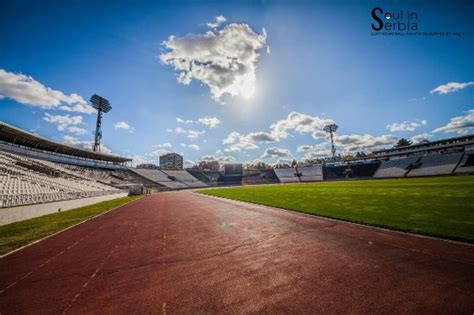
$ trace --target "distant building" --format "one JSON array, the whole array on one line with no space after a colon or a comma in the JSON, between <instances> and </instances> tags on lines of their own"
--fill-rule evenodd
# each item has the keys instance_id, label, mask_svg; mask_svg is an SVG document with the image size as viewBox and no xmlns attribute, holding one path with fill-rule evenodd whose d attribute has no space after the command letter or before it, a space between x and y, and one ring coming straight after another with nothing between
<instances>
[{"instance_id":1,"label":"distant building","mask_svg":"<svg viewBox=\"0 0 474 315\"><path fill-rule=\"evenodd\" d=\"M183 169L183 157L180 155L176 153L169 153L164 155L160 156L160 168L164 169L181 170Z\"/></svg>"}]
</instances>

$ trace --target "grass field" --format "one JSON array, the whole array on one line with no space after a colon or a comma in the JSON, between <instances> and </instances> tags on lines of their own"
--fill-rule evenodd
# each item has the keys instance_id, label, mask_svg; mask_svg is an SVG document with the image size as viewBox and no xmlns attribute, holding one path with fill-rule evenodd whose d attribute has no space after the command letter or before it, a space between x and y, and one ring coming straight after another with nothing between
<instances>
[{"instance_id":1,"label":"grass field","mask_svg":"<svg viewBox=\"0 0 474 315\"><path fill-rule=\"evenodd\" d=\"M43 216L2 226L0 226L0 255L4 254L42 238L62 230L66 228L109 210L139 198L141 196L134 196L132 197L124 197L95 204L67 211Z\"/></svg>"},{"instance_id":2,"label":"grass field","mask_svg":"<svg viewBox=\"0 0 474 315\"><path fill-rule=\"evenodd\" d=\"M261 204L360 223L463 241L474 243L474 176L449 177L348 181L258 186L201 190L200 193L215 196Z\"/></svg>"}]
</instances>

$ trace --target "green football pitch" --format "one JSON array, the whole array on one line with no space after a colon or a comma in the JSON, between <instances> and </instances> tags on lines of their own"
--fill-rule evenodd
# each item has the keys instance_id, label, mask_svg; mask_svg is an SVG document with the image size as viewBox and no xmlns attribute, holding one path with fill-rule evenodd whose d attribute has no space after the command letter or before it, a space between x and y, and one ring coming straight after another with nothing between
<instances>
[{"instance_id":1,"label":"green football pitch","mask_svg":"<svg viewBox=\"0 0 474 315\"><path fill-rule=\"evenodd\" d=\"M347 181L291 184L209 189L198 191L203 194L266 205L327 217L376 226L474 243L474 176L454 176L448 177Z\"/></svg>"}]
</instances>

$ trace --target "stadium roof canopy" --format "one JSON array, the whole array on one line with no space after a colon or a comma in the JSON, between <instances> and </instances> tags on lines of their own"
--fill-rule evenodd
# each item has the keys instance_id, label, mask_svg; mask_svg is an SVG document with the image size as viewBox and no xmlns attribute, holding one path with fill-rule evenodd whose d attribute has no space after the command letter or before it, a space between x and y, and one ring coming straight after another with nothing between
<instances>
[{"instance_id":1,"label":"stadium roof canopy","mask_svg":"<svg viewBox=\"0 0 474 315\"><path fill-rule=\"evenodd\" d=\"M0 121L0 141L31 148L33 149L46 151L58 154L63 154L81 158L97 160L116 163L122 163L132 161L130 159L112 155L95 152L60 143L50 140Z\"/></svg>"}]
</instances>

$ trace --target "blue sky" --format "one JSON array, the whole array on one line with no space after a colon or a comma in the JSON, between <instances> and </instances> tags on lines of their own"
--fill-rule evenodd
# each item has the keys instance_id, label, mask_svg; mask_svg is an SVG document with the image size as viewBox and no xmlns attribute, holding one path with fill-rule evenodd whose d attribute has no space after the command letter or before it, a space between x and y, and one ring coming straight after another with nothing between
<instances>
[{"instance_id":1,"label":"blue sky","mask_svg":"<svg viewBox=\"0 0 474 315\"><path fill-rule=\"evenodd\" d=\"M186 160L214 159L243 162L261 159L270 163L282 159L319 157L329 153L327 139L321 132L322 125L334 121L339 125L336 141L339 152L369 151L391 145L400 137L431 140L471 133L474 125L474 66L473 3L468 1L413 2L353 1L253 1L249 2L159 1L2 1L0 7L0 120L56 140L89 147L95 125L95 116L85 103L95 92L109 99L114 109L104 117L102 142L111 152L144 160L156 161L156 157L167 150L183 153ZM456 35L373 35L371 11L376 6L387 12L409 11L418 13L417 25L420 32L460 32Z\"/></svg>"}]
</instances>

